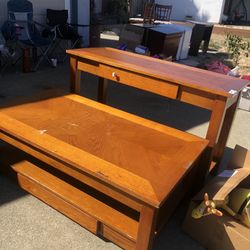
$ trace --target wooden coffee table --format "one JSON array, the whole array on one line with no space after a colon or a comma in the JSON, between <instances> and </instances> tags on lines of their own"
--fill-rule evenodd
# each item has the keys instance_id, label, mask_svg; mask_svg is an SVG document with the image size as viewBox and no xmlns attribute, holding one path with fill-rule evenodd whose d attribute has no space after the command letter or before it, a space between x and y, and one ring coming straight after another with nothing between
<instances>
[{"instance_id":1,"label":"wooden coffee table","mask_svg":"<svg viewBox=\"0 0 250 250\"><path fill-rule=\"evenodd\" d=\"M150 249L156 233L160 231L178 203L199 178L199 171L203 166L199 161L203 152L208 145L208 141L193 135L147 120L73 94L14 106L0 110L0 139L22 150L47 164L47 169L26 161L17 164L13 167L18 174L19 183L23 188L43 201L69 217L95 234L106 238L126 249ZM71 177L74 181L68 181L67 177Z\"/></svg>"}]
</instances>

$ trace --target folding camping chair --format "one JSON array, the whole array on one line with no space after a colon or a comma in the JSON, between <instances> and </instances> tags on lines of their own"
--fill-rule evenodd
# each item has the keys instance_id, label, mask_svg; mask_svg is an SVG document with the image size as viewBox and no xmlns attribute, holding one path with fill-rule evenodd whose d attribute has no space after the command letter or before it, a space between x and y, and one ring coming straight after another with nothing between
<instances>
[{"instance_id":1,"label":"folding camping chair","mask_svg":"<svg viewBox=\"0 0 250 250\"><path fill-rule=\"evenodd\" d=\"M54 45L54 41L43 37L40 33L37 27L39 25L44 27L45 26L38 23L33 20L33 7L32 3L26 0L11 0L7 3L8 15L8 20L11 25L15 27L17 41L20 43L21 47L27 47L32 48L32 50L36 56L34 57L35 61L32 70L36 71L43 60L46 60L53 66L51 61L48 56L50 51ZM37 53L39 55L37 58Z\"/></svg>"},{"instance_id":2,"label":"folding camping chair","mask_svg":"<svg viewBox=\"0 0 250 250\"><path fill-rule=\"evenodd\" d=\"M53 31L57 32L56 33L56 44L54 48L55 53L58 47L61 51L63 55L63 59L60 61L64 61L66 57L66 53L65 52L67 48L71 49L75 48L79 45L82 38L78 33L76 29L74 28L77 26L83 26L85 25L69 24L68 21L68 10L61 10L47 9L47 24L50 28L51 29L46 28L42 33L46 36L50 36L50 32L52 29L52 37L54 36ZM57 57L59 57L58 54L57 52Z\"/></svg>"},{"instance_id":3,"label":"folding camping chair","mask_svg":"<svg viewBox=\"0 0 250 250\"><path fill-rule=\"evenodd\" d=\"M0 73L2 74L7 67L8 66L11 64L13 64L15 60L16 51L13 49L9 48L4 37L1 31L0 32Z\"/></svg>"}]
</instances>

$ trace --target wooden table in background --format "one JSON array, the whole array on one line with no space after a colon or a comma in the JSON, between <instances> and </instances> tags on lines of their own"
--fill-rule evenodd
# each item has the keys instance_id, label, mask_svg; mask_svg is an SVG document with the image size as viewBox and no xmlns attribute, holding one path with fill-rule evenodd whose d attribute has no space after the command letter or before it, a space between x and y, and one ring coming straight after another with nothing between
<instances>
[{"instance_id":1,"label":"wooden table in background","mask_svg":"<svg viewBox=\"0 0 250 250\"><path fill-rule=\"evenodd\" d=\"M80 93L81 70L99 76L99 83L98 100L104 104L106 100L107 79L123 84L154 93L165 97L179 100L211 111L211 115L207 132L206 137L209 141L209 148L206 159L208 163L208 168L212 169L219 164L222 157L233 120L238 100L242 90L248 83L248 81L200 69L160 60L128 52L110 48L86 48L82 49L68 50L67 53L71 56L70 61L71 73L70 71L71 91L74 93Z\"/></svg>"},{"instance_id":2,"label":"wooden table in background","mask_svg":"<svg viewBox=\"0 0 250 250\"><path fill-rule=\"evenodd\" d=\"M47 164L38 166L26 161L17 164L13 167L18 174L19 183L24 189L69 217L95 234L105 237L124 248L142 250L151 248L155 235L161 229L176 207L178 203L199 178L199 170L202 166L199 162L202 154L208 143L205 139L147 120L76 95L68 95L60 97L18 105L0 110L0 139L22 150Z\"/></svg>"}]
</instances>

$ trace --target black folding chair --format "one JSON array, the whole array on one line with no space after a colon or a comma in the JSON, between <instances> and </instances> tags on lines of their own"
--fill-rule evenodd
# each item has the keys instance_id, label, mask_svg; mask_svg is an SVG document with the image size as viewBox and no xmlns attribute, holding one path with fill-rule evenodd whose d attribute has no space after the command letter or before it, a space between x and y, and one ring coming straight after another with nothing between
<instances>
[{"instance_id":1,"label":"black folding chair","mask_svg":"<svg viewBox=\"0 0 250 250\"><path fill-rule=\"evenodd\" d=\"M33 20L33 6L31 2L26 0L11 0L7 3L8 15L8 20L11 26L15 28L16 36L17 41L19 42L21 47L31 47L34 52L36 52L35 61L32 70L36 71L43 60L47 60L52 67L53 65L49 57L49 51L53 48L54 44L53 40L45 38L41 35L37 26L44 26Z\"/></svg>"},{"instance_id":2,"label":"black folding chair","mask_svg":"<svg viewBox=\"0 0 250 250\"><path fill-rule=\"evenodd\" d=\"M61 10L47 9L47 26L51 27L49 28L51 29L45 29L42 33L46 36L51 36L51 32L55 31L56 33L56 45L54 48L55 53L58 47L64 55L63 57L63 62L66 57L66 53L65 52L67 48L71 49L75 48L80 45L80 42L82 38L78 33L75 27L79 26L81 26L76 24L74 25L68 23L68 10ZM52 36L53 38L53 34L52 32ZM58 58L58 54L57 52L57 56ZM66 41L66 46L65 44Z\"/></svg>"}]
</instances>

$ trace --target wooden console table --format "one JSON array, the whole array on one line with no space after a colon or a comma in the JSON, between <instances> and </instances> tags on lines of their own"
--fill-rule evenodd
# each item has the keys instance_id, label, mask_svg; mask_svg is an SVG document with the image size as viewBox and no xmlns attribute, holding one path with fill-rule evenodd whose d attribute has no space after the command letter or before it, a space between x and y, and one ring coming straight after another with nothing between
<instances>
[{"instance_id":1,"label":"wooden console table","mask_svg":"<svg viewBox=\"0 0 250 250\"><path fill-rule=\"evenodd\" d=\"M209 141L209 148L207 155L208 168L212 169L214 166L218 166L223 154L234 116L241 90L248 84L248 81L200 69L160 60L132 53L111 48L88 48L84 49L67 50L67 53L71 56L70 61L71 73L70 71L71 91L74 93L80 93L81 70L99 76L99 82L98 101L105 103L106 97L107 79L160 95L166 97L179 100L211 111L211 116L206 136Z\"/></svg>"},{"instance_id":2,"label":"wooden console table","mask_svg":"<svg viewBox=\"0 0 250 250\"><path fill-rule=\"evenodd\" d=\"M43 201L69 217L95 234L100 235L112 241L125 249L135 249L139 250L150 249L156 233L158 233L179 202L199 178L199 169L203 167L199 162L201 155L208 144L207 140L186 133L130 114L90 100L74 94L0 109L0 139L22 150L47 164L45 168L26 161L17 164L13 167L18 174L19 184L26 190ZM72 176L75 181L69 180Z\"/></svg>"}]
</instances>

